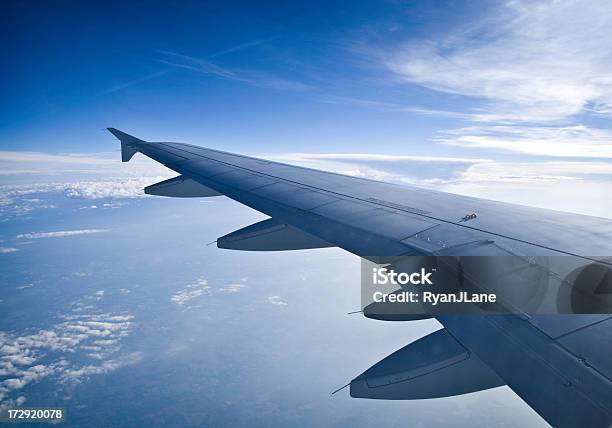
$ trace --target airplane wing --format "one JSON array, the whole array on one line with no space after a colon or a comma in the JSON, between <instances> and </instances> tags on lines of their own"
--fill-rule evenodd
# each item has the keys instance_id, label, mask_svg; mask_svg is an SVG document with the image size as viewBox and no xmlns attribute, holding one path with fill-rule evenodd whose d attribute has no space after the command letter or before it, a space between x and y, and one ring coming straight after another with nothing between
<instances>
[{"instance_id":1,"label":"airplane wing","mask_svg":"<svg viewBox=\"0 0 612 428\"><path fill-rule=\"evenodd\" d=\"M267 215L271 218L218 238L217 247L253 251L292 250L336 246L361 257L417 255L490 255L511 254L578 257L589 261L594 256L606 256L612 245L612 220L498 202L381 182L284 164L185 144L166 142L146 142L109 127L110 132L121 140L123 162L139 152L165 165L181 175L144 189L147 194L181 197L203 197L224 195ZM376 364L351 382L351 396L367 398L398 399L432 398L471 392L506 384L552 425L563 427L583 425L609 427L612 421L612 318L607 315L435 315L445 329L410 344Z\"/></svg>"}]
</instances>

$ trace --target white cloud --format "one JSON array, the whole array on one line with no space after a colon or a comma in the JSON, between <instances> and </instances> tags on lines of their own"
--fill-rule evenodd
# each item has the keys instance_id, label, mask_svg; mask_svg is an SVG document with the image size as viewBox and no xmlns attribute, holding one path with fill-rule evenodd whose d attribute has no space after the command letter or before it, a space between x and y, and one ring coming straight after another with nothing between
<instances>
[{"instance_id":1,"label":"white cloud","mask_svg":"<svg viewBox=\"0 0 612 428\"><path fill-rule=\"evenodd\" d=\"M215 76L221 78L255 86L269 88L277 90L285 90L301 92L306 92L317 91L317 88L308 84L302 82L289 80L265 73L260 71L250 70L234 70L220 66L208 60L178 53L179 52L163 51L158 52L166 57L158 60L159 62L178 69L183 69L192 71L206 75Z\"/></svg>"},{"instance_id":2,"label":"white cloud","mask_svg":"<svg viewBox=\"0 0 612 428\"><path fill-rule=\"evenodd\" d=\"M9 184L0 186L0 217L15 216L23 216L36 210L56 208L54 204L47 203L43 198L59 193L67 197L90 200L119 198L126 199L152 197L144 194L144 187L168 179L169 175L163 176L121 177L90 180L71 181L51 183ZM125 205L117 200L106 203L81 207L81 209L118 208ZM37 194L37 198L30 197Z\"/></svg>"},{"instance_id":3,"label":"white cloud","mask_svg":"<svg viewBox=\"0 0 612 428\"><path fill-rule=\"evenodd\" d=\"M0 331L0 409L22 404L27 399L23 394L16 398L11 397L30 384L46 379L52 379L60 384L68 384L81 381L93 375L107 373L121 366L138 362L141 354L133 353L125 355L117 355L121 347L119 342L131 332L134 318L132 315L100 313L85 315L72 315L61 317L63 321L49 328L20 334ZM83 358L88 358L92 362L82 363Z\"/></svg>"},{"instance_id":4,"label":"white cloud","mask_svg":"<svg viewBox=\"0 0 612 428\"><path fill-rule=\"evenodd\" d=\"M176 174L164 166L142 155L135 156L129 165L121 162L119 153L67 154L55 154L32 152L14 152L0 151L0 175L4 175L3 182L7 184L0 185L0 216L18 216L28 214L35 210L45 208L55 208L52 204L47 203L39 196L48 193L64 193L67 197L87 199L120 198L136 198L145 197L143 190L146 186L166 179ZM98 205L91 205L83 208L95 209Z\"/></svg>"},{"instance_id":5,"label":"white cloud","mask_svg":"<svg viewBox=\"0 0 612 428\"><path fill-rule=\"evenodd\" d=\"M602 162L586 162L549 161L545 162L500 162L475 164L462 173L459 182L476 182L480 183L493 182L513 182L517 183L548 182L574 180L583 180L591 177L600 178L604 181L612 180L612 163Z\"/></svg>"},{"instance_id":6,"label":"white cloud","mask_svg":"<svg viewBox=\"0 0 612 428\"><path fill-rule=\"evenodd\" d=\"M386 162L409 161L415 161L424 163L431 162L460 163L471 163L484 162L488 161L487 159L475 158L446 157L430 156L396 155L364 153L286 153L286 154L266 156L266 159L274 159L287 162L316 161L324 161L329 160L336 161L365 161L370 162L379 161Z\"/></svg>"},{"instance_id":7,"label":"white cloud","mask_svg":"<svg viewBox=\"0 0 612 428\"><path fill-rule=\"evenodd\" d=\"M275 296L269 296L268 298L268 302L273 305L285 306L288 304L284 301L283 301L281 297L277 295L273 295Z\"/></svg>"},{"instance_id":8,"label":"white cloud","mask_svg":"<svg viewBox=\"0 0 612 428\"><path fill-rule=\"evenodd\" d=\"M18 163L46 165L108 165L111 160L107 153L86 155L78 154L54 154L38 152L12 151L0 151L0 163Z\"/></svg>"},{"instance_id":9,"label":"white cloud","mask_svg":"<svg viewBox=\"0 0 612 428\"><path fill-rule=\"evenodd\" d=\"M219 291L225 293L237 293L248 287L247 285L243 284L229 284L221 288L219 288Z\"/></svg>"},{"instance_id":10,"label":"white cloud","mask_svg":"<svg viewBox=\"0 0 612 428\"><path fill-rule=\"evenodd\" d=\"M407 80L440 91L488 99L495 104L477 118L485 120L558 120L574 115L586 109L608 112L612 103L612 79L609 72L612 61L612 49L607 41L612 34L612 10L606 1L591 1L586 8L584 3L571 0L551 1L513 1L493 6L487 16L480 16L441 38L407 45L387 62L389 66Z\"/></svg>"},{"instance_id":11,"label":"white cloud","mask_svg":"<svg viewBox=\"0 0 612 428\"><path fill-rule=\"evenodd\" d=\"M379 161L375 155L371 161L364 155L358 159L347 160L351 156L331 155L318 156L302 155L303 159L310 159L300 162L307 166L366 178L375 179L484 198L604 217L612 217L612 203L609 198L601 197L610 193L612 178L612 162L586 160L582 161L545 161L501 162L485 159L464 163L447 160L418 162L402 156L397 157L387 156L385 161Z\"/></svg>"},{"instance_id":12,"label":"white cloud","mask_svg":"<svg viewBox=\"0 0 612 428\"><path fill-rule=\"evenodd\" d=\"M71 181L74 176L142 176L169 175L169 169L154 161L143 156L137 156L131 160L129 166L121 162L118 148L115 153L67 154L57 154L38 152L4 151L0 151L0 175L21 175L25 174L38 175L55 175L63 177L68 176L67 181Z\"/></svg>"},{"instance_id":13,"label":"white cloud","mask_svg":"<svg viewBox=\"0 0 612 428\"><path fill-rule=\"evenodd\" d=\"M564 157L596 158L612 158L612 130L590 128L582 125L560 126L555 127L547 126L523 126L490 125L486 126L473 126L442 132L437 141L450 145L482 149L488 149L532 155Z\"/></svg>"},{"instance_id":14,"label":"white cloud","mask_svg":"<svg viewBox=\"0 0 612 428\"><path fill-rule=\"evenodd\" d=\"M164 176L158 176L154 177L132 178L98 181L87 181L67 183L63 185L63 191L67 197L89 199L116 198L129 198L148 197L144 193L144 187L167 178Z\"/></svg>"},{"instance_id":15,"label":"white cloud","mask_svg":"<svg viewBox=\"0 0 612 428\"><path fill-rule=\"evenodd\" d=\"M366 178L423 186L437 186L441 184L471 182L507 182L526 183L536 181L578 180L594 176L607 180L612 179L612 162L579 161L499 162L488 159L470 158L401 156L403 155L349 154L314 154L296 154L278 155L276 158L306 165L310 167Z\"/></svg>"},{"instance_id":16,"label":"white cloud","mask_svg":"<svg viewBox=\"0 0 612 428\"><path fill-rule=\"evenodd\" d=\"M468 119L480 124L473 128L465 128L444 135L442 141L448 144L484 149L508 150L531 155L597 157L612 157L611 132L606 129L592 129L580 123L579 115L612 117L612 46L608 41L612 35L612 9L607 1L599 0L586 3L571 0L539 1L515 1L496 4L484 14L445 33L436 33L428 40L405 44L386 58L386 65L404 81L442 92L463 96L474 107L468 113Z\"/></svg>"},{"instance_id":17,"label":"white cloud","mask_svg":"<svg viewBox=\"0 0 612 428\"><path fill-rule=\"evenodd\" d=\"M492 162L488 159L476 158L421 156L366 154L326 153L290 153L265 157L313 168L349 175L383 181L410 183L425 183L429 180L437 182L456 178L459 173L474 164Z\"/></svg>"},{"instance_id":18,"label":"white cloud","mask_svg":"<svg viewBox=\"0 0 612 428\"><path fill-rule=\"evenodd\" d=\"M196 283L188 285L187 287L177 292L172 296L170 300L175 303L179 305L184 305L190 301L198 297L206 294L210 294L210 287L206 279L198 279Z\"/></svg>"},{"instance_id":19,"label":"white cloud","mask_svg":"<svg viewBox=\"0 0 612 428\"><path fill-rule=\"evenodd\" d=\"M63 237L83 235L95 234L107 232L107 230L101 229L84 229L80 230L67 230L63 231L41 232L34 232L16 235L16 239L39 239L48 238Z\"/></svg>"},{"instance_id":20,"label":"white cloud","mask_svg":"<svg viewBox=\"0 0 612 428\"><path fill-rule=\"evenodd\" d=\"M0 247L0 254L5 254L12 253L18 251L18 249L17 248L9 247Z\"/></svg>"},{"instance_id":21,"label":"white cloud","mask_svg":"<svg viewBox=\"0 0 612 428\"><path fill-rule=\"evenodd\" d=\"M127 177L93 180L70 181L66 182L49 183L17 184L0 186L0 204L5 205L12 203L12 198L21 197L23 201L33 203L32 199L23 198L24 196L54 192L60 192L69 197L75 198L92 199L113 198L125 198L146 197L143 190L147 186L154 183L168 178L168 176L149 176L145 177ZM98 207L95 205L91 205L86 208L94 209Z\"/></svg>"},{"instance_id":22,"label":"white cloud","mask_svg":"<svg viewBox=\"0 0 612 428\"><path fill-rule=\"evenodd\" d=\"M65 381L71 381L79 383L94 375L106 374L119 368L128 365L136 364L142 360L142 355L139 353L132 353L116 359L105 361L98 365L88 365L72 369L65 370L62 374Z\"/></svg>"}]
</instances>

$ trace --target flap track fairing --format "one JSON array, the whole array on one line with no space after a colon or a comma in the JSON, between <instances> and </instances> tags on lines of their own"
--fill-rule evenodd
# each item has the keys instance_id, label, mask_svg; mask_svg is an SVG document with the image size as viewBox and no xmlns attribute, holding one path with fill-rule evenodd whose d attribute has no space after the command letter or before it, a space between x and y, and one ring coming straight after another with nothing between
<instances>
[{"instance_id":1,"label":"flap track fairing","mask_svg":"<svg viewBox=\"0 0 612 428\"><path fill-rule=\"evenodd\" d=\"M268 219L238 230L222 237L217 240L217 248L252 251L282 251L333 247L334 245L290 225L279 222L273 219Z\"/></svg>"},{"instance_id":2,"label":"flap track fairing","mask_svg":"<svg viewBox=\"0 0 612 428\"><path fill-rule=\"evenodd\" d=\"M175 197L205 197L220 196L220 193L191 179L181 175L146 187L144 188L145 194L160 196Z\"/></svg>"},{"instance_id":3,"label":"flap track fairing","mask_svg":"<svg viewBox=\"0 0 612 428\"><path fill-rule=\"evenodd\" d=\"M464 347L445 330L441 329L422 338L404 347L380 361L350 382L350 396L359 398L409 400L445 397L469 393L504 385L502 380L474 354L470 352Z\"/></svg>"}]
</instances>

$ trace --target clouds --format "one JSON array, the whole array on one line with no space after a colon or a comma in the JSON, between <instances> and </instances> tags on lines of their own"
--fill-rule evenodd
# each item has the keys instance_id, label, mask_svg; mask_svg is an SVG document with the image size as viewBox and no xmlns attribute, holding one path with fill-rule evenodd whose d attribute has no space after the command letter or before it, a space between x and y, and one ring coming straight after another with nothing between
<instances>
[{"instance_id":1,"label":"clouds","mask_svg":"<svg viewBox=\"0 0 612 428\"><path fill-rule=\"evenodd\" d=\"M210 296L214 294L236 294L242 292L249 287L243 282L246 282L246 278L241 279L241 282L232 283L220 286L214 288L208 284L208 280L199 277L195 282L176 292L171 296L170 301L180 306L184 306L186 311L200 306L192 306L188 305L192 300L196 300L202 296Z\"/></svg>"},{"instance_id":2,"label":"clouds","mask_svg":"<svg viewBox=\"0 0 612 428\"><path fill-rule=\"evenodd\" d=\"M185 288L175 293L170 299L174 303L181 306L196 298L205 294L210 294L210 287L206 279L198 279L195 283L187 285Z\"/></svg>"},{"instance_id":3,"label":"clouds","mask_svg":"<svg viewBox=\"0 0 612 428\"><path fill-rule=\"evenodd\" d=\"M290 162L294 162L314 160L324 160L356 161L366 161L369 163L377 161L385 162L408 161L422 162L425 163L429 162L433 163L437 162L458 163L470 163L483 162L487 161L486 159L450 157L428 156L399 155L351 153L287 153L282 155L270 156L266 158L274 158Z\"/></svg>"},{"instance_id":4,"label":"clouds","mask_svg":"<svg viewBox=\"0 0 612 428\"><path fill-rule=\"evenodd\" d=\"M283 301L281 297L277 295L272 295L274 296L269 296L267 299L270 304L278 306L287 306L287 302Z\"/></svg>"},{"instance_id":5,"label":"clouds","mask_svg":"<svg viewBox=\"0 0 612 428\"><path fill-rule=\"evenodd\" d=\"M57 208L55 205L45 200L47 196L59 193L69 198L93 200L106 199L130 199L151 197L144 194L144 187L166 179L169 176L159 176L149 177L145 176L137 178L115 178L95 180L87 180L57 183L47 183L17 184L0 186L0 217L15 217L27 215L37 210ZM96 205L87 205L80 209L117 208L121 206L123 202L111 201ZM34 194L37 198L31 198Z\"/></svg>"},{"instance_id":6,"label":"clouds","mask_svg":"<svg viewBox=\"0 0 612 428\"><path fill-rule=\"evenodd\" d=\"M74 154L56 154L36 152L14 151L0 151L0 164L24 164L47 165L45 166L55 165L58 167L80 165L94 166L109 165L109 161L108 154L92 154L88 155ZM10 171L3 170L1 174L8 174Z\"/></svg>"},{"instance_id":7,"label":"clouds","mask_svg":"<svg viewBox=\"0 0 612 428\"><path fill-rule=\"evenodd\" d=\"M612 178L612 163L587 159L579 160L553 160L497 161L493 159L401 156L366 154L352 155L340 154L287 154L275 158L311 167L360 177L416 186L489 199L605 217L612 217L612 204L609 199L601 196L609 194Z\"/></svg>"},{"instance_id":8,"label":"clouds","mask_svg":"<svg viewBox=\"0 0 612 428\"><path fill-rule=\"evenodd\" d=\"M135 364L141 361L142 355L136 352L137 353L132 353L119 357L121 358L105 361L98 365L88 365L73 369L68 369L63 372L63 379L67 381L68 380L79 383L85 379L94 375L106 374L124 366Z\"/></svg>"},{"instance_id":9,"label":"clouds","mask_svg":"<svg viewBox=\"0 0 612 428\"><path fill-rule=\"evenodd\" d=\"M77 153L69 154L60 154L36 152L30 152L0 151L0 175L6 176L27 174L32 175L55 175L63 181L70 181L76 176L145 176L168 175L168 169L161 165L143 156L137 156L130 163L129 168L119 161L120 157L119 152L109 152L81 154Z\"/></svg>"},{"instance_id":10,"label":"clouds","mask_svg":"<svg viewBox=\"0 0 612 428\"><path fill-rule=\"evenodd\" d=\"M168 178L163 176L156 176L154 177L131 178L96 181L83 181L67 183L63 185L63 192L69 197L75 198L92 199L115 198L139 198L146 197L143 190L147 186Z\"/></svg>"},{"instance_id":11,"label":"clouds","mask_svg":"<svg viewBox=\"0 0 612 428\"><path fill-rule=\"evenodd\" d=\"M607 40L612 30L612 11L606 1L591 2L587 8L582 2L567 0L563 1L538 1L534 2L514 1L496 5L486 17L479 17L439 39L432 39L425 43L407 45L388 62L389 67L409 81L440 91L486 99L491 102L490 111L474 115L477 120L539 121L564 119L588 109L603 113L609 111L612 104L612 78L608 72L612 63L612 50Z\"/></svg>"},{"instance_id":12,"label":"clouds","mask_svg":"<svg viewBox=\"0 0 612 428\"><path fill-rule=\"evenodd\" d=\"M497 161L494 156L425 156L366 153L288 153L262 156L266 158L371 179L414 185L525 204L519 193L513 192L507 199L502 193L484 194L473 185L503 186L508 191L506 184L540 183L539 191L546 191L548 204L557 195L558 200L568 188L559 183L571 181L584 183L574 186L573 194L580 195L590 189L600 189L602 184L612 181L612 163L592 159L608 156L608 131L599 131L580 125L565 126L509 125L491 124L485 126L474 124L462 128L440 132L437 141L450 146L470 147L481 150L501 150L513 153L526 153L539 158L531 161ZM0 186L0 217L22 216L40 209L50 209L61 202L56 199L48 200L58 194L71 199L96 200L95 204L89 203L77 209L92 210L117 208L126 203L120 199L151 197L144 195L142 188L165 178L160 176L146 176L141 178L129 177L47 184L25 184ZM74 236L83 234L102 233L104 229L86 229L51 231L36 231L20 234L18 240ZM177 292L174 302L181 305L205 293L201 288ZM567 160L542 161L550 153ZM608 206L596 210L596 215L607 215ZM0 253L8 254L13 246L6 245ZM227 289L220 292L233 293L236 289ZM576 160L578 152L582 160ZM592 185L594 180L598 182L597 186Z\"/></svg>"},{"instance_id":13,"label":"clouds","mask_svg":"<svg viewBox=\"0 0 612 428\"><path fill-rule=\"evenodd\" d=\"M504 182L526 183L536 181L547 181L580 180L588 177L609 180L612 176L612 163L588 161L543 161L521 162L501 162L490 159L474 158L431 157L392 155L362 154L289 154L277 156L274 158L317 168L367 178L423 186L428 186L453 183L479 182L483 183Z\"/></svg>"},{"instance_id":14,"label":"clouds","mask_svg":"<svg viewBox=\"0 0 612 428\"><path fill-rule=\"evenodd\" d=\"M578 122L585 115L609 118L612 112L612 46L607 42L612 34L612 11L606 1L590 2L587 8L583 3L570 0L528 2L514 1L495 5L488 13L462 25L442 36L406 44L386 59L386 65L404 81L445 93L463 96L476 106L470 110L468 119L478 124L448 133L440 140L444 143L473 148L513 151L530 155L598 157L612 157L611 133L606 129L588 128Z\"/></svg>"},{"instance_id":15,"label":"clouds","mask_svg":"<svg viewBox=\"0 0 612 428\"><path fill-rule=\"evenodd\" d=\"M277 160L319 169L370 179L411 184L429 184L459 179L460 174L472 165L491 162L489 159L472 158L423 156L364 154L352 154L332 153L328 154L316 153L291 153L270 157Z\"/></svg>"},{"instance_id":16,"label":"clouds","mask_svg":"<svg viewBox=\"0 0 612 428\"><path fill-rule=\"evenodd\" d=\"M164 56L157 61L161 63L179 69L189 70L207 76L213 76L217 78L240 83L260 88L265 88L274 90L298 92L318 92L318 88L309 84L299 81L286 79L264 71L260 71L249 69L232 69L224 67L212 62L208 59L201 58L170 51L157 51ZM247 47L256 46L271 39L263 39L231 48L211 56L209 58L217 57L235 51L243 49Z\"/></svg>"},{"instance_id":17,"label":"clouds","mask_svg":"<svg viewBox=\"0 0 612 428\"><path fill-rule=\"evenodd\" d=\"M119 199L144 198L149 196L144 194L144 187L166 179L176 174L165 167L143 156L136 156L130 163L129 167L119 161L119 153L63 154L54 154L34 152L16 152L0 151L0 173L3 185L0 185L0 218L6 218L24 216L38 210L56 208L55 204L49 203L47 195L60 193L69 198L94 200L115 198ZM111 201L103 204L89 205L82 208L90 209L119 207L121 202Z\"/></svg>"},{"instance_id":18,"label":"clouds","mask_svg":"<svg viewBox=\"0 0 612 428\"><path fill-rule=\"evenodd\" d=\"M17 198L44 193L58 192L64 193L67 197L88 199L119 198L132 198L147 197L144 193L143 188L158 181L168 178L164 176L155 176L153 177L131 178L114 178L102 180L87 180L57 183L41 183L8 185L0 186L0 206L4 206L11 205ZM33 206L37 206L32 202L41 202L29 199L25 199L20 202L29 202Z\"/></svg>"},{"instance_id":19,"label":"clouds","mask_svg":"<svg viewBox=\"0 0 612 428\"><path fill-rule=\"evenodd\" d=\"M451 145L482 149L489 149L520 153L530 155L545 156L592 158L612 158L612 131L605 129L594 129L582 125L554 126L525 126L492 125L488 126L473 126L442 132L436 141Z\"/></svg>"},{"instance_id":20,"label":"clouds","mask_svg":"<svg viewBox=\"0 0 612 428\"><path fill-rule=\"evenodd\" d=\"M63 231L43 232L35 232L17 235L15 239L41 239L48 238L65 237L83 235L97 234L107 232L107 230L101 229L82 229L80 230L67 230Z\"/></svg>"},{"instance_id":21,"label":"clouds","mask_svg":"<svg viewBox=\"0 0 612 428\"><path fill-rule=\"evenodd\" d=\"M0 217L10 217L27 215L37 210L56 208L44 200L45 194L63 193L66 197L93 200L109 198L140 198L149 197L143 192L144 187L176 175L165 167L143 156L136 156L128 167L120 162L118 153L68 154L54 154L30 152L14 152L0 151L0 173L4 184L0 186ZM89 209L99 208L97 205L88 205ZM106 204L101 207L111 207Z\"/></svg>"},{"instance_id":22,"label":"clouds","mask_svg":"<svg viewBox=\"0 0 612 428\"><path fill-rule=\"evenodd\" d=\"M241 291L247 287L247 285L245 284L235 283L233 284L229 284L220 288L219 289L220 292L225 293L237 293Z\"/></svg>"},{"instance_id":23,"label":"clouds","mask_svg":"<svg viewBox=\"0 0 612 428\"><path fill-rule=\"evenodd\" d=\"M84 315L67 315L62 317L59 323L48 328L21 334L0 331L0 410L24 402L25 396L15 397L25 386L50 378L62 386L81 382L91 376L107 373L120 367L138 362L141 357L138 353L119 354L122 339L131 334L134 316L126 314L99 313Z\"/></svg>"},{"instance_id":24,"label":"clouds","mask_svg":"<svg viewBox=\"0 0 612 428\"><path fill-rule=\"evenodd\" d=\"M56 206L45 201L45 194L63 193L66 197L93 200L109 198L140 198L149 197L143 192L144 187L166 179L176 174L159 164L142 156L135 157L128 167L120 162L118 153L68 154L54 154L31 152L14 152L0 151L0 174L4 184L0 186L0 217L13 217L26 215L38 210L55 208ZM89 209L99 208L97 205L87 205ZM101 207L112 207L105 204Z\"/></svg>"}]
</instances>

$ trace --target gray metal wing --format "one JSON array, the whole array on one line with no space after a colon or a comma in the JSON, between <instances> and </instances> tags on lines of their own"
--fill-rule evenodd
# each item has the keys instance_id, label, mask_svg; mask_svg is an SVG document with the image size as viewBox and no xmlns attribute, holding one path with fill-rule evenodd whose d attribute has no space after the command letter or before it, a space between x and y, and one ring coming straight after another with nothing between
<instances>
[{"instance_id":1,"label":"gray metal wing","mask_svg":"<svg viewBox=\"0 0 612 428\"><path fill-rule=\"evenodd\" d=\"M256 238L264 233L275 233L274 249L312 248L319 246L337 246L364 258L418 254L487 255L505 252L532 256L563 255L584 258L608 255L612 240L612 220L498 202L352 177L223 152L186 144L143 141L115 129L108 128L122 143L122 160L127 161L138 151L176 171L182 177L171 182L171 192L166 190L168 182L152 190L164 189L162 194L174 196L213 195L222 194L270 216L274 221L234 233L222 244L265 250L265 240ZM612 419L612 321L607 315L540 316L514 315L462 316L440 315L438 319L444 326L449 337L422 342L419 349L435 346L442 340L456 344L454 354L419 351L408 359L419 362L419 367L400 367L401 376L381 376L381 366L360 376L359 396L376 396L375 392L363 388L390 387L377 384L381 379L396 379L398 384L404 382L405 390L395 384L392 395L419 396L411 393L417 385L428 385L430 396L442 396L454 390L467 392L501 384L507 384L550 423L556 426L610 426ZM432 364L446 364L446 371L431 378L462 381L458 388L435 389L421 377L435 372L419 356L438 355ZM456 367L470 367L479 377L469 379ZM365 378L376 372L377 381L368 384ZM395 358L392 365L396 371L399 359Z\"/></svg>"}]
</instances>

